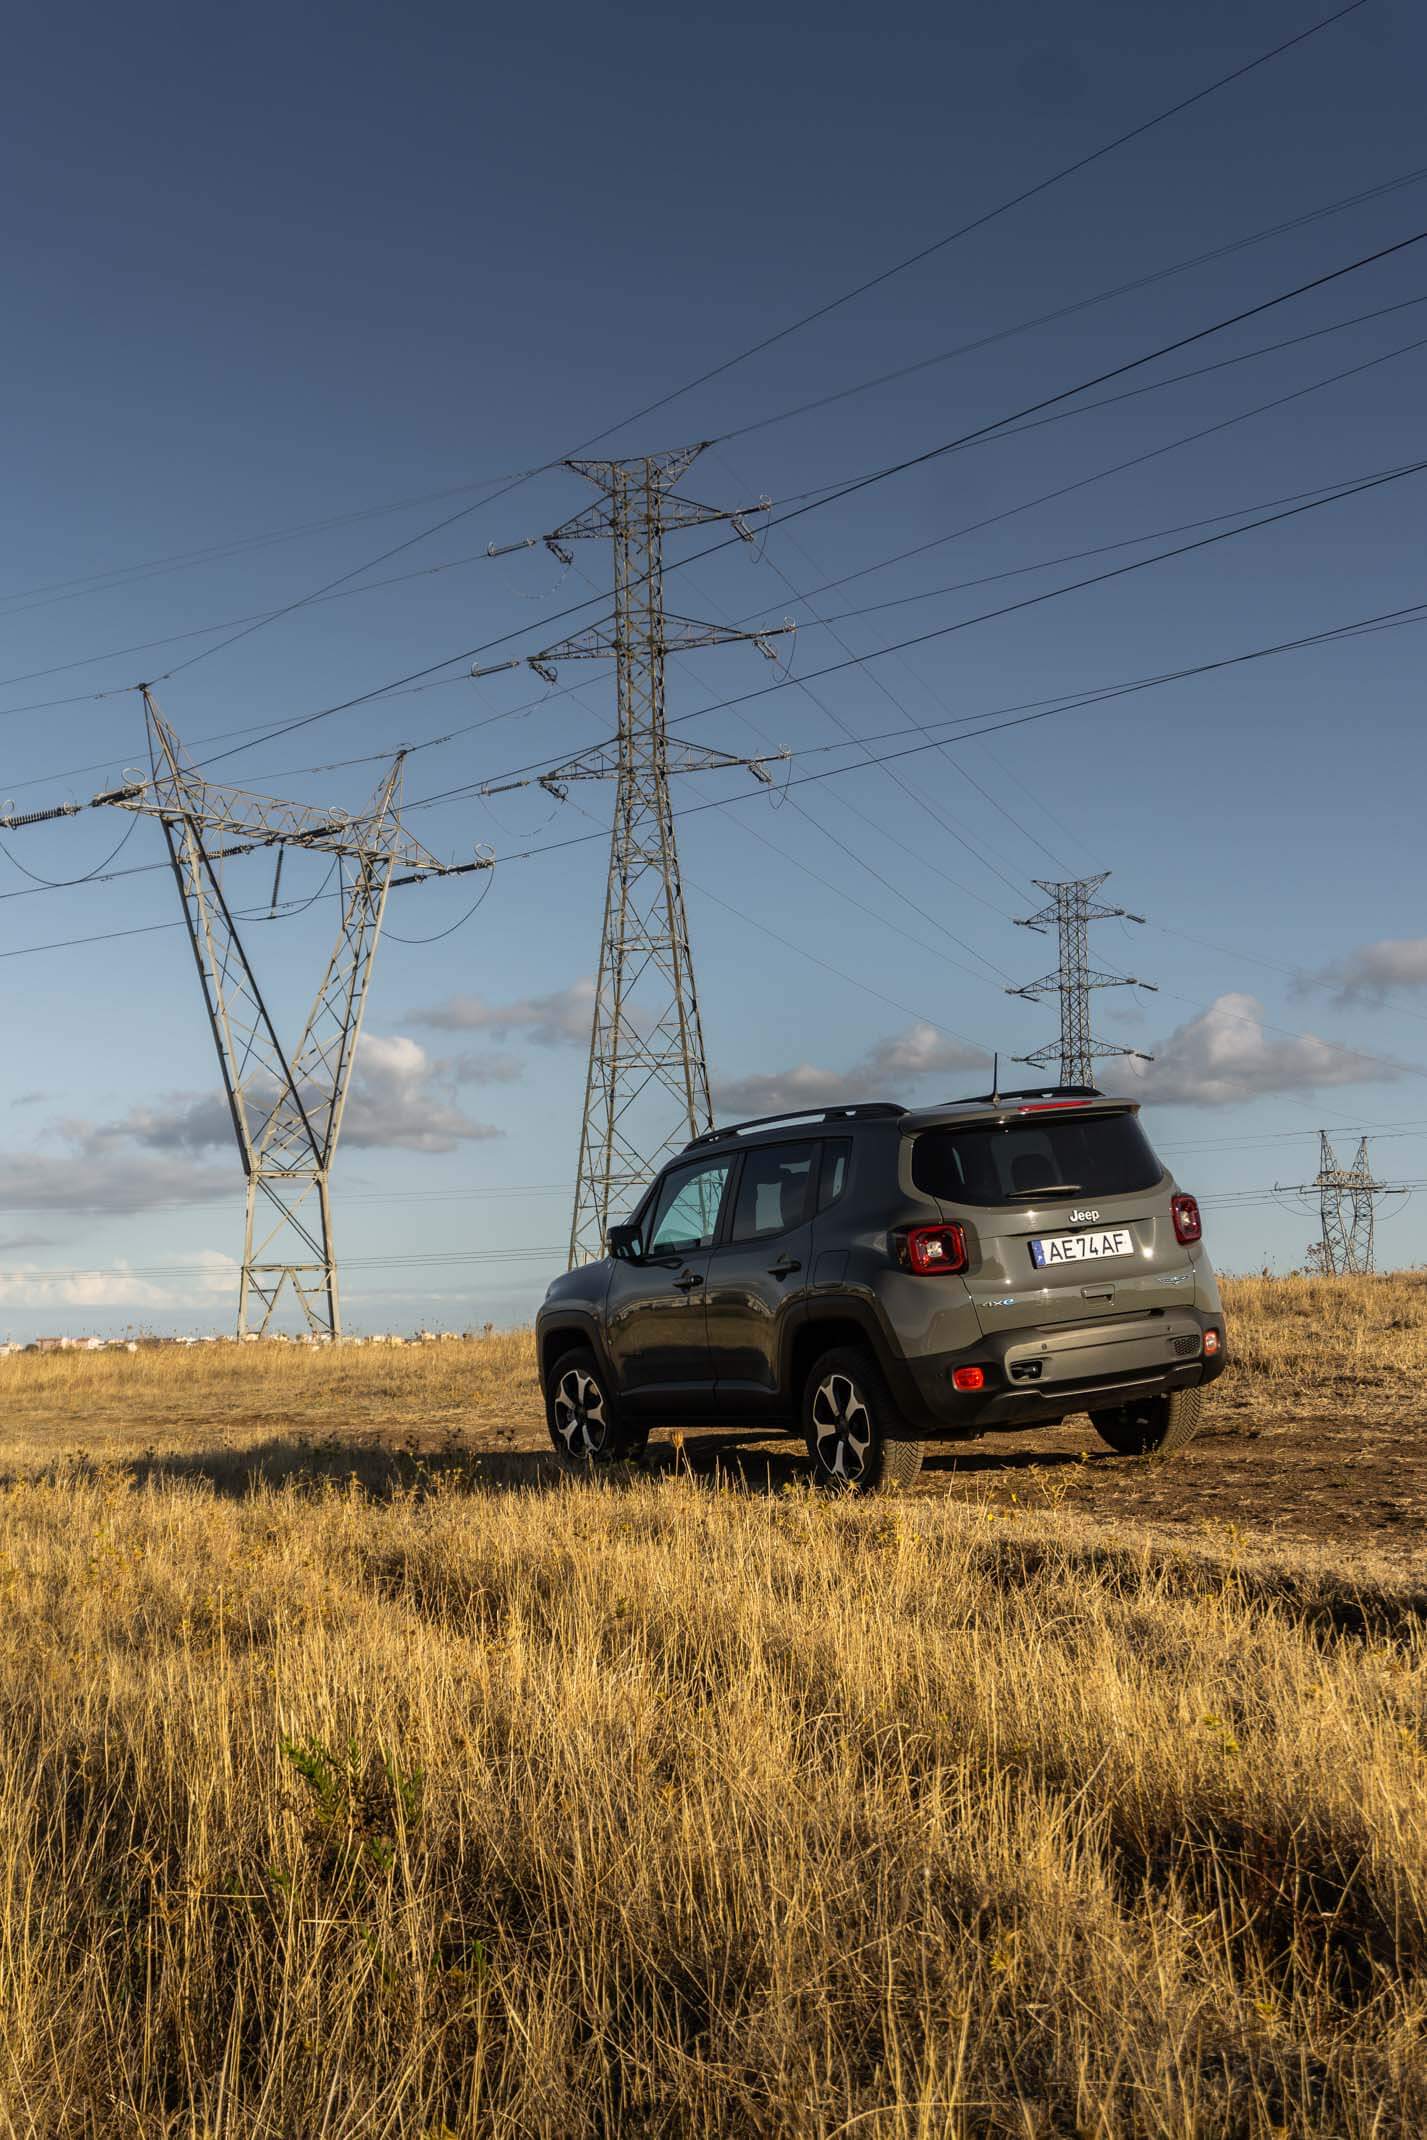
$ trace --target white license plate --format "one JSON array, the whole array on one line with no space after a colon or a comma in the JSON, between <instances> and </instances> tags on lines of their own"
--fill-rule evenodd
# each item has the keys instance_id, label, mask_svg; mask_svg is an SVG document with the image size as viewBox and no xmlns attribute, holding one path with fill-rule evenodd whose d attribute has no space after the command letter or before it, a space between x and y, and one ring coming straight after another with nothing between
<instances>
[{"instance_id":1,"label":"white license plate","mask_svg":"<svg viewBox=\"0 0 1427 2140\"><path fill-rule=\"evenodd\" d=\"M1130 1228L1118 1228L1034 1239L1030 1243L1033 1264L1039 1269L1078 1263L1099 1258L1131 1255L1134 1251L1134 1239Z\"/></svg>"}]
</instances>

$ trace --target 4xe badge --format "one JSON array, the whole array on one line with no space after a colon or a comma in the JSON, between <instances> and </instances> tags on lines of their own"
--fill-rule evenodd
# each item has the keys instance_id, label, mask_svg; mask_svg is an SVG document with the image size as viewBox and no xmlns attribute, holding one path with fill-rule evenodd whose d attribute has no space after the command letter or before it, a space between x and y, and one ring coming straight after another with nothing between
<instances>
[{"instance_id":1,"label":"4xe badge","mask_svg":"<svg viewBox=\"0 0 1427 2140\"><path fill-rule=\"evenodd\" d=\"M1101 1215L1099 1207L1085 1207L1071 1210L1068 1215L1068 1224L1097 1222Z\"/></svg>"}]
</instances>

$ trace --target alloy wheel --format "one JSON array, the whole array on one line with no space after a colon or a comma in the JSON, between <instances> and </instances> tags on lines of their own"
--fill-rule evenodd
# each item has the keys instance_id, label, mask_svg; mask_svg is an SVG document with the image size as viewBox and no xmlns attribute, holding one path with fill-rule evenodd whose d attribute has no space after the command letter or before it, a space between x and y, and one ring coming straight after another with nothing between
<instances>
[{"instance_id":1,"label":"alloy wheel","mask_svg":"<svg viewBox=\"0 0 1427 2140\"><path fill-rule=\"evenodd\" d=\"M604 1447L608 1433L604 1392L594 1378L580 1368L570 1368L561 1378L555 1393L553 1407L555 1429L570 1456L575 1458L597 1456Z\"/></svg>"},{"instance_id":2,"label":"alloy wheel","mask_svg":"<svg viewBox=\"0 0 1427 2140\"><path fill-rule=\"evenodd\" d=\"M844 1373L831 1373L819 1384L812 1401L811 1418L818 1460L828 1476L853 1485L860 1483L866 1471L875 1428L866 1402L853 1379Z\"/></svg>"}]
</instances>

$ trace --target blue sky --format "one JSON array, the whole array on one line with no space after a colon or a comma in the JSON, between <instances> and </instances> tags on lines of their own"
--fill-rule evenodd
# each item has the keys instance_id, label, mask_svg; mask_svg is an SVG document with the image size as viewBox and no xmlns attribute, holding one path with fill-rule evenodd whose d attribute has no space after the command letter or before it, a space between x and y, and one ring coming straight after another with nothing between
<instances>
[{"instance_id":1,"label":"blue sky","mask_svg":"<svg viewBox=\"0 0 1427 2140\"><path fill-rule=\"evenodd\" d=\"M1375 0L1277 61L631 428L621 419L1315 20L1313 5L891 7L588 10L557 4L515 21L453 7L24 12L12 29L3 165L5 521L0 528L0 795L22 810L94 792L143 752L136 682L213 648L157 691L198 756L509 634L521 654L561 633L543 620L607 586L607 557L588 543L567 575L544 551L484 557L579 510L585 487L558 468L523 483L320 601L220 649L221 624L288 604L613 425L603 450L633 453L714 438L684 488L718 504L792 500L962 434L1427 227L1420 117L1427 25L1418 9ZM1021 1053L1051 1037L1054 1015L1004 993L1053 965L1052 947L1011 924L1041 903L1031 879L1112 870L1108 892L1148 921L1097 930L1096 961L1159 984L1100 998L1102 1029L1157 1056L1135 1079L1180 1179L1210 1200L1210 1245L1228 1268L1299 1262L1312 1219L1253 1191L1312 1174L1318 1127L1373 1136L1381 1173L1427 1178L1427 938L1412 875L1421 833L1420 626L1216 672L805 786L776 807L739 775L683 784L682 854L712 1069L725 1108L837 1089L921 1101L978 1084L967 1045ZM789 681L737 646L672 664L669 709L688 735L740 752L787 745L796 777L851 761L828 744L951 721L1212 660L1420 601L1424 474L883 658L885 647L1421 456L1427 243L1137 372L1143 392L938 459L671 577L670 602L705 618L799 619ZM467 730L410 758L406 785L413 831L445 856L488 842L505 858L470 921L471 880L394 893L334 1201L354 1325L512 1321L536 1300L566 1238L604 873L605 789L473 798L470 785L565 755L609 731L613 679L596 665L470 681L457 661L431 679L226 758L223 776L318 802L356 803L377 784L380 752ZM62 890L32 884L96 869L128 825L110 810L3 837L0 938L13 1039L0 1074L0 1331L226 1324L239 1234L238 1159L213 1128L215 1064L171 883L160 869ZM306 1007L335 917L327 900L252 931L252 949L290 1026ZM993 335L990 344L794 418L792 406ZM1384 1259L1422 1259L1422 1197L1380 1223ZM1092 305L1081 302L1310 214L1303 224ZM139 822L115 868L158 861L158 828ZM285 872L284 895L318 891L311 857ZM272 887L262 861L236 887L260 903Z\"/></svg>"}]
</instances>

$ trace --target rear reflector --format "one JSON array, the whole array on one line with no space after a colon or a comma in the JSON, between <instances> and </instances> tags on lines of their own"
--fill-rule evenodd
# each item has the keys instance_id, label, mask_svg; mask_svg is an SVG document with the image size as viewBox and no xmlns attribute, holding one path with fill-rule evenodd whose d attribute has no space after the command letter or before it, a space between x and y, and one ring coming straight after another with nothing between
<instances>
[{"instance_id":1,"label":"rear reflector","mask_svg":"<svg viewBox=\"0 0 1427 2140\"><path fill-rule=\"evenodd\" d=\"M1204 1354L1209 1357L1214 1357L1220 1352L1222 1342L1221 1335L1218 1330L1211 1328L1204 1331L1203 1344Z\"/></svg>"},{"instance_id":2,"label":"rear reflector","mask_svg":"<svg viewBox=\"0 0 1427 2140\"><path fill-rule=\"evenodd\" d=\"M954 1369L952 1376L953 1385L956 1390L964 1392L974 1392L984 1390L986 1383L986 1370L979 1366L964 1366Z\"/></svg>"}]
</instances>

